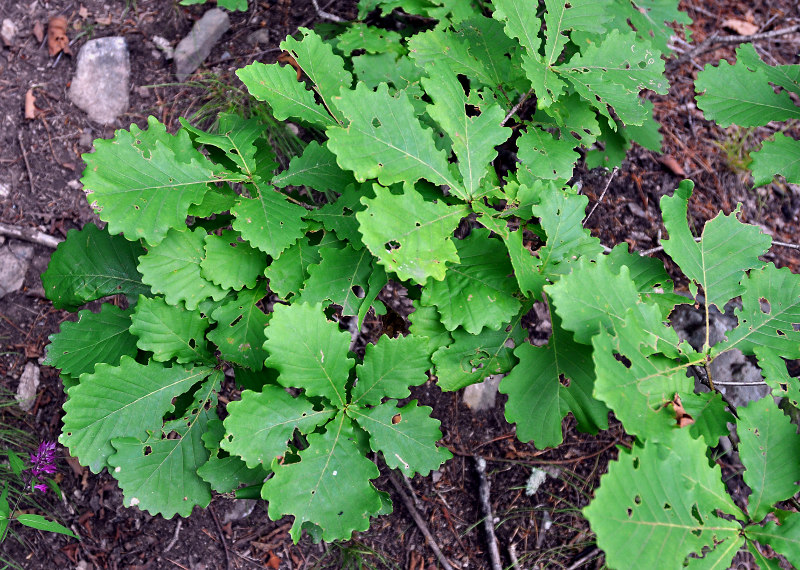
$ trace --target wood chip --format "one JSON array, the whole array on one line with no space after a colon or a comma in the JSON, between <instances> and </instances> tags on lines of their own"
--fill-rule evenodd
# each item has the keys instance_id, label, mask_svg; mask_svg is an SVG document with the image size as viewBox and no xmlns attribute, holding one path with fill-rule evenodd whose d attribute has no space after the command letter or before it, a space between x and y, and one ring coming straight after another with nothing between
<instances>
[{"instance_id":1,"label":"wood chip","mask_svg":"<svg viewBox=\"0 0 800 570\"><path fill-rule=\"evenodd\" d=\"M28 89L25 94L24 105L24 118L30 120L36 119L40 112L37 108L35 104L36 97L34 95L32 89Z\"/></svg>"},{"instance_id":2,"label":"wood chip","mask_svg":"<svg viewBox=\"0 0 800 570\"><path fill-rule=\"evenodd\" d=\"M41 44L44 39L44 27L41 21L37 20L34 24L32 32L37 41Z\"/></svg>"},{"instance_id":3,"label":"wood chip","mask_svg":"<svg viewBox=\"0 0 800 570\"><path fill-rule=\"evenodd\" d=\"M686 174L682 167L675 158L670 155L663 155L658 158L659 162L670 170L674 175L685 178Z\"/></svg>"}]
</instances>

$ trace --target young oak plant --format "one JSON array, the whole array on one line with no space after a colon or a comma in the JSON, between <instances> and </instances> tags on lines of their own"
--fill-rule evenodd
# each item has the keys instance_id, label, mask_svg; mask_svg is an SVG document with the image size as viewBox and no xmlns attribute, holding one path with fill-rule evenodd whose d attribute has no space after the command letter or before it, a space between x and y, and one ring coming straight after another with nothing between
<instances>
[{"instance_id":1,"label":"young oak plant","mask_svg":"<svg viewBox=\"0 0 800 570\"><path fill-rule=\"evenodd\" d=\"M663 202L668 252L693 282L702 287L708 307L743 296L740 326L724 344L693 351L665 323L678 301L660 261L629 253L624 244L608 252L582 225L588 200L567 185L581 149L590 164L616 164L632 140L657 148L660 144L650 105L638 96L642 88L666 93L661 54L671 31L664 20L686 21L674 4L546 0L540 14L521 1L497 0L484 11L466 3L363 2L362 8L419 10L431 27L394 32L356 23L328 42L306 28L282 43L298 68L254 63L237 72L252 95L269 104L278 120L292 119L324 134L280 172L259 122L223 114L214 134L184 124L174 136L152 117L146 130L131 126L87 156L83 183L104 226L72 231L52 257L42 283L56 307L72 309L115 294L128 297L127 310L106 302L97 313L84 309L53 338L45 362L59 368L67 390L62 443L95 472L107 467L123 488L126 503L169 517L209 503L212 491L267 499L271 518L292 514L295 541L303 529L324 540L347 538L389 507L388 497L371 484L379 472L368 455L378 452L389 467L424 475L449 458L430 410L404 398L433 371L442 390L454 390L504 372L501 390L507 394L506 418L517 424L518 437L544 448L562 443L561 419L572 412L581 431L606 429L610 408L637 439L637 447L614 464L586 513L611 564L621 566L624 549L640 536L642 562L670 549L669 564L708 564L756 541L792 557L794 514L771 506L791 495L795 472L782 466L793 449L789 435L759 456L763 429L788 434L787 423L766 400L738 411L742 457L753 493L746 514L733 504L706 456L733 417L716 391L696 394L685 374L732 348L757 356L776 395L792 399L796 390L781 359L796 357L796 277L758 261L769 240L726 215L709 222L698 245L686 226L687 184ZM401 282L414 300L409 337L381 337L356 366L346 334L329 317L354 318L359 326L389 278ZM545 347L527 345L520 321L537 299L550 301L553 335ZM216 396L230 371L243 393L223 409ZM690 429L677 429L672 409L677 396L696 421ZM519 163L501 175L495 167L498 146L515 153ZM663 459L679 486L652 487ZM465 218L477 222L463 239L453 234ZM517 107L531 97L537 105Z\"/></svg>"}]
</instances>

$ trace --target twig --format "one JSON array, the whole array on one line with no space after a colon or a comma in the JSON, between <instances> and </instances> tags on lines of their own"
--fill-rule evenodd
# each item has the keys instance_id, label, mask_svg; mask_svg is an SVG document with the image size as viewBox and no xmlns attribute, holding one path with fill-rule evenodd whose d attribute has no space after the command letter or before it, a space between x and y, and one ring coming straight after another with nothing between
<instances>
[{"instance_id":1,"label":"twig","mask_svg":"<svg viewBox=\"0 0 800 570\"><path fill-rule=\"evenodd\" d=\"M0 234L5 236L32 242L52 248L56 248L63 240L33 229L0 223Z\"/></svg>"},{"instance_id":2,"label":"twig","mask_svg":"<svg viewBox=\"0 0 800 570\"><path fill-rule=\"evenodd\" d=\"M516 570L520 570L519 562L516 551L516 545L513 543L511 543L508 548L508 552L511 563L511 567Z\"/></svg>"},{"instance_id":3,"label":"twig","mask_svg":"<svg viewBox=\"0 0 800 570\"><path fill-rule=\"evenodd\" d=\"M772 245L776 245L778 246L785 247L797 250L800 250L800 245L796 244L781 242L775 241L771 241Z\"/></svg>"},{"instance_id":4,"label":"twig","mask_svg":"<svg viewBox=\"0 0 800 570\"><path fill-rule=\"evenodd\" d=\"M489 552L492 570L502 570L502 565L496 536L494 530L494 516L490 502L490 487L488 479L486 475L486 461L483 457L477 456L473 456L476 468L479 478L479 497L482 514L484 518L484 528L489 548Z\"/></svg>"},{"instance_id":5,"label":"twig","mask_svg":"<svg viewBox=\"0 0 800 570\"><path fill-rule=\"evenodd\" d=\"M600 553L600 550L597 546L590 550L590 551L573 562L566 570L575 570L579 568L591 559Z\"/></svg>"},{"instance_id":6,"label":"twig","mask_svg":"<svg viewBox=\"0 0 800 570\"><path fill-rule=\"evenodd\" d=\"M226 563L225 568L228 569L230 568L230 558L228 546L224 534L222 527L219 522L218 518L213 507L209 504L208 508L219 534L220 540L223 546L224 550Z\"/></svg>"},{"instance_id":7,"label":"twig","mask_svg":"<svg viewBox=\"0 0 800 570\"><path fill-rule=\"evenodd\" d=\"M26 168L29 181L30 190L32 195L35 194L32 172L22 138L21 132L18 132L17 135L18 140Z\"/></svg>"},{"instance_id":8,"label":"twig","mask_svg":"<svg viewBox=\"0 0 800 570\"><path fill-rule=\"evenodd\" d=\"M412 517L417 526L422 533L432 551L433 551L439 562L445 570L454 570L445 557L424 521L415 507L412 501L407 495L393 475L389 475L389 479L397 492L400 496L407 510Z\"/></svg>"},{"instance_id":9,"label":"twig","mask_svg":"<svg viewBox=\"0 0 800 570\"><path fill-rule=\"evenodd\" d=\"M321 18L328 19L335 22L341 23L346 21L340 17L325 11L321 9L317 1L318 0L312 0L313 5L316 10L319 17Z\"/></svg>"},{"instance_id":10,"label":"twig","mask_svg":"<svg viewBox=\"0 0 800 570\"><path fill-rule=\"evenodd\" d=\"M163 552L168 552L176 544L182 525L182 519L179 518L172 538L168 545L165 548Z\"/></svg>"},{"instance_id":11,"label":"twig","mask_svg":"<svg viewBox=\"0 0 800 570\"><path fill-rule=\"evenodd\" d=\"M582 224L585 228L585 224L592 215L602 201L608 189L613 178L618 170L618 167L614 167L602 192L600 196L587 216L583 220Z\"/></svg>"},{"instance_id":12,"label":"twig","mask_svg":"<svg viewBox=\"0 0 800 570\"><path fill-rule=\"evenodd\" d=\"M509 111L503 120L500 124L501 126L505 126L506 122L516 113L521 106L530 96L533 92L533 89L531 89L521 97L517 104Z\"/></svg>"},{"instance_id":13,"label":"twig","mask_svg":"<svg viewBox=\"0 0 800 570\"><path fill-rule=\"evenodd\" d=\"M796 32L800 31L800 24L785 28L768 32L754 34L746 36L740 35L716 36L711 36L700 44L693 50L681 56L678 60L690 59L711 50L715 49L718 44L744 43L765 40L769 40Z\"/></svg>"},{"instance_id":14,"label":"twig","mask_svg":"<svg viewBox=\"0 0 800 570\"><path fill-rule=\"evenodd\" d=\"M643 256L647 256L652 254L663 250L664 249L663 245L662 245L646 250L638 252ZM701 241L702 237L695 237L693 241L697 242Z\"/></svg>"}]
</instances>

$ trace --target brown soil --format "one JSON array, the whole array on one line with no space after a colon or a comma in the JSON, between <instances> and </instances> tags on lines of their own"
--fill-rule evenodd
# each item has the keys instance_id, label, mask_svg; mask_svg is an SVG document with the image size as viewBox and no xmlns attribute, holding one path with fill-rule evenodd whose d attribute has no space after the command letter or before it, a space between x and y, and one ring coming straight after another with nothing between
<instances>
[{"instance_id":1,"label":"brown soil","mask_svg":"<svg viewBox=\"0 0 800 570\"><path fill-rule=\"evenodd\" d=\"M205 90L189 85L173 85L172 66L155 51L152 36L181 39L206 7L182 8L167 0L135 0L105 3L101 0L7 0L0 3L0 20L10 18L20 29L14 44L0 50L0 183L11 190L0 202L0 221L60 236L95 219L81 190L82 153L90 151L93 138L113 136L113 129L144 123L151 113L175 131L180 116L189 116L203 105ZM600 568L604 561L579 510L586 505L619 444L630 445L619 424L594 437L576 432L571 417L564 421L565 443L556 450L540 450L516 440L514 428L503 418L504 395L492 411L473 413L461 401L460 394L444 393L429 382L412 393L441 420L445 443L456 456L434 476L400 483L453 567L489 568L489 556L481 519L473 454L486 458L504 565L513 563L508 550L513 545L521 567ZM342 545L313 545L306 537L296 546L288 536L289 520L271 521L262 502L250 514L227 522L235 502L218 496L207 510L196 510L191 518L167 520L123 507L121 492L108 474L94 475L73 461L61 461L58 478L65 499L44 506L83 538L79 541L27 529L3 545L3 554L26 568L331 568L356 567L428 569L439 565L384 468L378 487L391 493L396 512L376 521L371 530ZM575 170L591 203L601 200L587 225L609 247L626 240L636 251L656 247L663 232L657 202L683 179L663 163L667 155L697 184L690 208L696 228L722 210L729 212L742 202L742 220L760 225L778 241L794 242L800 234L800 191L779 181L758 191L726 152L745 152L775 129L748 130L737 147L737 129L723 130L705 121L694 105L693 82L703 64L734 55L730 44L693 58L667 62L667 71L672 87L668 97L652 96L664 136L664 157L635 146L601 199L610 174L603 170ZM131 110L112 127L97 126L69 102L66 92L76 63L67 55L56 61L33 35L34 24L59 14L67 16L74 54L89 38L118 35L126 37L132 58ZM46 267L51 250L38 244L23 290L0 299L0 385L12 391L25 364L41 359L49 337L70 314L54 309L44 297L39 275ZM261 0L251 12L231 14L232 25L203 67L227 84L240 85L232 72L254 60L275 61L278 42L301 25L310 26L318 20L310 0ZM731 0L692 0L681 5L695 21L692 30L696 42L723 31L719 24L726 18L748 19L772 31L798 22L794 0L739 2ZM32 412L4 411L4 419L42 439L57 440L63 396L56 370L42 366L42 383ZM797 34L757 45L772 62L797 63ZM768 260L800 271L800 251L775 247ZM553 474L536 494L528 497L523 489L534 465ZM355 18L355 0L334 1L325 9L347 19ZM22 116L26 90L32 89L42 116L30 121ZM256 30L269 29L269 44L253 45L247 37ZM397 324L375 320L376 333Z\"/></svg>"}]
</instances>

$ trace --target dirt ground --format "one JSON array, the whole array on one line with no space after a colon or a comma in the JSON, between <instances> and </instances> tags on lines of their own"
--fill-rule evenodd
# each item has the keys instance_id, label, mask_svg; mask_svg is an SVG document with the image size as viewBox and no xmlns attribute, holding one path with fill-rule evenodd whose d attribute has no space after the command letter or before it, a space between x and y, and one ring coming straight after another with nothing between
<instances>
[{"instance_id":1,"label":"dirt ground","mask_svg":"<svg viewBox=\"0 0 800 570\"><path fill-rule=\"evenodd\" d=\"M45 506L83 538L79 541L27 529L2 545L3 553L25 568L183 568L195 570L210 568L389 568L424 570L439 565L399 493L408 496L452 567L488 569L490 562L481 522L474 454L486 458L498 540L506 567L519 560L518 568L602 568L604 560L580 511L587 503L618 446L630 441L618 424L594 437L576 432L572 418L565 419L565 443L556 450L539 450L515 440L513 427L503 419L504 395L493 410L474 413L462 403L460 394L442 393L430 382L412 393L442 421L444 442L456 456L431 477L391 483L386 468L376 486L391 493L396 512L374 522L370 530L343 544L315 545L305 538L295 546L288 537L289 520L270 521L264 503L248 504L220 497L188 519L165 519L122 506L122 493L108 474L95 475L62 456L58 478L64 497ZM173 68L151 41L157 35L176 43L208 7L181 7L171 0L0 0L0 19L12 19L19 31L11 46L0 46L0 221L63 238L68 231L95 219L80 188L81 154L90 150L94 138L110 138L115 129L144 124L151 113L175 131L180 116L190 117L208 102L208 94L231 95L223 85L241 86L232 72L255 60L271 62L281 53L276 44L300 26L309 26L320 20L310 0L251 0L251 11L231 14L231 27L189 84L175 84ZM577 169L575 173L592 205L600 202L587 224L607 247L626 240L635 250L654 249L663 230L657 202L686 176L697 184L689 209L697 227L720 211L731 212L741 201L743 221L759 224L779 242L800 242L800 189L778 181L756 191L743 167L747 152L775 128L723 130L705 121L693 101L693 81L703 64L732 56L735 44L723 44L693 58L674 58L666 64L672 91L666 96L652 96L664 139L663 156L635 146L609 185L609 171ZM127 39L132 65L131 109L109 128L92 123L66 96L75 65L74 57L52 58L32 31L56 14L66 16L74 54L88 39L121 34ZM38 244L23 289L0 299L0 386L14 391L25 364L41 360L49 336L74 315L53 309L44 296L39 278L52 250ZM721 23L729 17L753 22L762 32L800 23L796 1L691 0L680 3L692 18L693 41L730 33ZM58 439L63 393L56 371L44 366L35 407L27 414L15 408L1 409L3 422L22 427L40 439ZM799 33L756 44L760 54L770 63L798 63ZM800 272L800 250L776 246L767 259ZM324 9L348 20L356 17L355 0L321 2ZM550 477L535 495L527 496L524 488L534 466L546 470ZM34 120L24 119L23 100L31 88L41 115ZM375 331L408 326L400 314L393 321L374 320ZM191 82L210 77L220 80L210 92ZM544 337L548 331L532 318L528 329ZM251 34L267 29L269 38L254 44ZM749 555L739 555L740 568L750 568ZM726 476L734 474L736 465L722 465Z\"/></svg>"}]
</instances>

